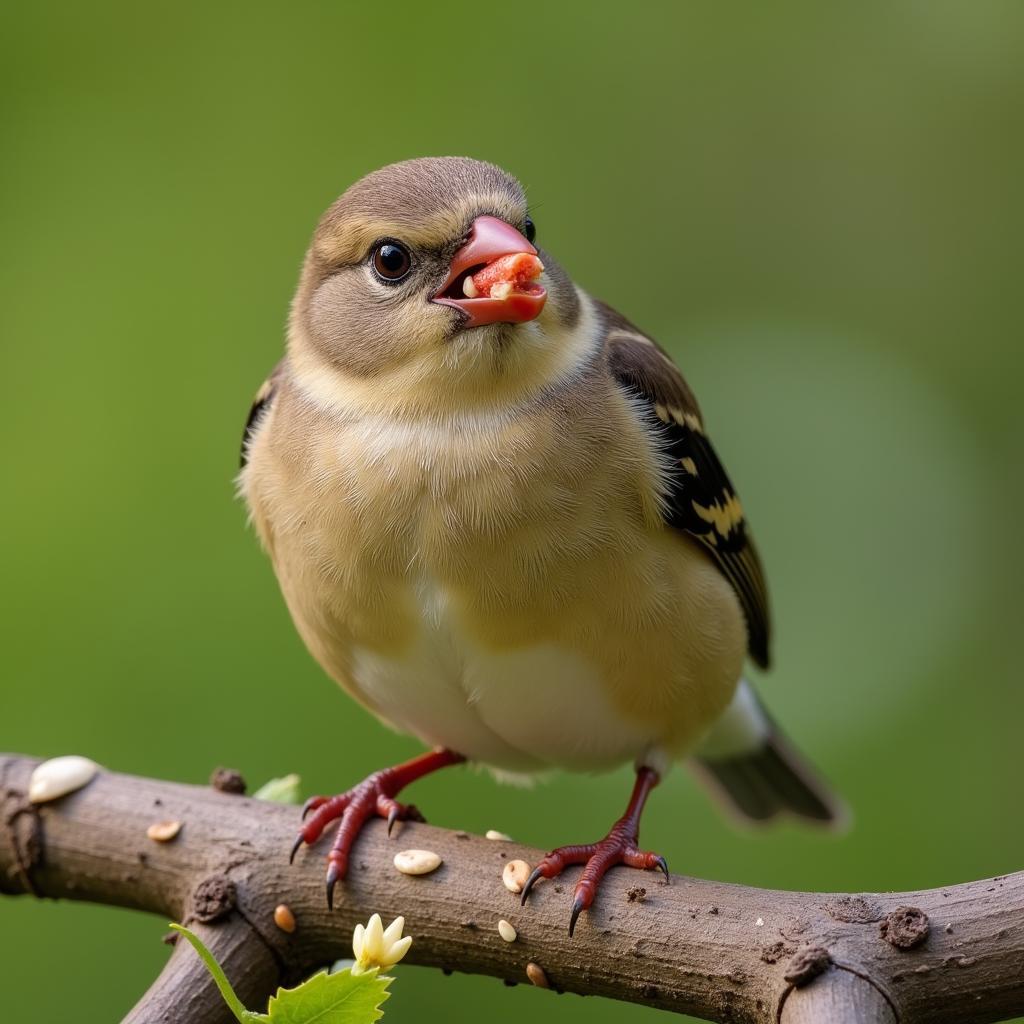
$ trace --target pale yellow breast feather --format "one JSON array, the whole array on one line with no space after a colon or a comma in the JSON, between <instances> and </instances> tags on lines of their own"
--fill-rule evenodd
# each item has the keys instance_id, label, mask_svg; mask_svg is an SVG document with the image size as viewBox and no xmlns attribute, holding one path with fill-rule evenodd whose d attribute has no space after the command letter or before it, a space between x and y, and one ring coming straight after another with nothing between
<instances>
[{"instance_id":1,"label":"pale yellow breast feather","mask_svg":"<svg viewBox=\"0 0 1024 1024\"><path fill-rule=\"evenodd\" d=\"M591 685L596 708L589 732L621 730L594 749L621 761L623 749L646 743L680 753L728 702L741 669L746 638L738 605L727 583L695 544L663 527L659 507L659 464L636 410L610 379L592 368L597 334L589 305L582 328L568 338L543 397L516 406L459 416L403 418L388 414L366 383L344 384L302 369L281 392L253 443L242 486L298 628L311 651L330 674L379 715L433 743L445 722L423 729L389 704L387 687L365 685L368 664L431 662L423 671L441 691L447 676L466 674L435 700L473 704L475 689L487 685L486 658L501 655L506 687L511 656L539 650L553 652L547 659L520 662L535 675L551 664L550 687L571 681L580 702ZM535 768L520 722L503 737L499 726L485 720L480 745L493 735L493 756L466 749L462 752L519 770ZM445 638L424 654L425 586L443 602Z\"/></svg>"}]
</instances>

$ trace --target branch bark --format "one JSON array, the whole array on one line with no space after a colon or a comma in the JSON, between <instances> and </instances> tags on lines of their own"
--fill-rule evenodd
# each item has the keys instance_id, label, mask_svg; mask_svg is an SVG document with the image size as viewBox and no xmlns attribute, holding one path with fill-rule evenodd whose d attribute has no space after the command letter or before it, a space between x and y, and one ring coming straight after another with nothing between
<instances>
[{"instance_id":1,"label":"branch bark","mask_svg":"<svg viewBox=\"0 0 1024 1024\"><path fill-rule=\"evenodd\" d=\"M349 951L352 927L377 911L387 920L402 913L414 940L408 962L526 982L526 964L540 964L554 990L601 995L720 1021L783 1024L996 1021L1024 1013L1024 872L934 890L896 894L833 894L777 892L674 876L671 885L627 871L613 871L570 941L566 929L572 879L538 884L526 908L501 883L501 867L512 857L536 864L541 851L414 823L401 824L397 839L387 840L383 821L368 825L355 849L349 878L339 887L335 912L325 908L322 850L300 853L292 869L286 858L298 824L298 809L197 787L103 772L84 788L51 804L32 807L25 798L35 759L0 754L0 893L76 899L127 907L185 922L200 931L248 1006L259 1009L278 984L290 984ZM231 1020L194 952L179 942L162 974L125 1020L131 1024L225 1024ZM395 851L411 847L435 850L445 861L437 872L420 878L401 875L391 864ZM180 834L168 844L147 839L147 826L168 819L182 821ZM286 902L299 923L291 935L274 925L273 911ZM520 938L510 945L495 928L501 917L514 923Z\"/></svg>"}]
</instances>

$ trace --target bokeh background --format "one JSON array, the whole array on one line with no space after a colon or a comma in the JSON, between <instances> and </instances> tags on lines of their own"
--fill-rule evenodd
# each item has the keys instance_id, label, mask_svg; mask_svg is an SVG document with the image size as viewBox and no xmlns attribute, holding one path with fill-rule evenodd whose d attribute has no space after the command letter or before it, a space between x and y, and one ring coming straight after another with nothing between
<instances>
[{"instance_id":1,"label":"bokeh background","mask_svg":"<svg viewBox=\"0 0 1024 1024\"><path fill-rule=\"evenodd\" d=\"M840 840L788 827L757 835L735 833L681 770L655 793L642 838L685 873L767 886L851 890L932 887L1022 867L1020 629L1022 578L1021 239L1024 234L1024 8L1013 0L757 4L558 4L494 9L478 4L102 3L8 6L0 35L3 431L0 748L42 755L81 751L118 770L199 782L219 763L238 767L253 782L297 770L309 791L334 791L418 748L381 727L339 693L304 652L233 492L239 436L252 394L281 351L283 322L303 251L318 214L348 183L381 164L415 155L465 153L503 164L527 184L540 238L585 287L618 307L670 347L701 397L713 436L743 494L770 573L777 620L776 670L762 685L771 707L852 804L856 825ZM55 1022L119 1020L165 961L164 921L115 910L17 900L0 902L0 971L6 1019ZM631 783L626 769L609 777L558 777L531 793L496 786L487 777L460 770L419 783L414 797L436 823L478 831L494 827L541 847L600 835L620 810ZM655 1022L657 1011L402 967L388 1020Z\"/></svg>"}]
</instances>

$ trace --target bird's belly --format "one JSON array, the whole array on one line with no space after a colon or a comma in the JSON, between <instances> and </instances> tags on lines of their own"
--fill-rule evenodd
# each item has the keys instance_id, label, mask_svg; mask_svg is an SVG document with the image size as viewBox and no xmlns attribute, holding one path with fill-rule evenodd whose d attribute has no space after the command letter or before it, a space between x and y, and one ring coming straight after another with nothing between
<instances>
[{"instance_id":1,"label":"bird's belly","mask_svg":"<svg viewBox=\"0 0 1024 1024\"><path fill-rule=\"evenodd\" d=\"M552 642L498 649L477 637L457 618L440 589L427 585L419 588L420 621L414 640L399 653L354 646L349 674L355 687L384 720L428 743L450 747L471 759L511 773L529 773L554 767L576 770L600 770L645 757L656 744L654 731L624 717L612 702L597 665L567 647Z\"/></svg>"}]
</instances>

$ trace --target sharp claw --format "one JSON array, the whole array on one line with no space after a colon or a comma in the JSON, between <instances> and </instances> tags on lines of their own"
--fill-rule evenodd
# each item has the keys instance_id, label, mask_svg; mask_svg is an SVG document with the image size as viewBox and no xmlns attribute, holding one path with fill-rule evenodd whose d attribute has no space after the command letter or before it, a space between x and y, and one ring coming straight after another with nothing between
<instances>
[{"instance_id":1,"label":"sharp claw","mask_svg":"<svg viewBox=\"0 0 1024 1024\"><path fill-rule=\"evenodd\" d=\"M656 867L663 872L667 884L670 884L670 876L666 860L663 856L658 856L656 859Z\"/></svg>"},{"instance_id":2,"label":"sharp claw","mask_svg":"<svg viewBox=\"0 0 1024 1024\"><path fill-rule=\"evenodd\" d=\"M575 927L579 916L583 909L585 909L584 902L581 896L575 896L570 919L569 930L568 932L571 939L573 936Z\"/></svg>"},{"instance_id":3,"label":"sharp claw","mask_svg":"<svg viewBox=\"0 0 1024 1024\"><path fill-rule=\"evenodd\" d=\"M289 858L289 863L293 864L295 856L300 847L304 841L304 836L300 833L292 847Z\"/></svg>"},{"instance_id":4,"label":"sharp claw","mask_svg":"<svg viewBox=\"0 0 1024 1024\"><path fill-rule=\"evenodd\" d=\"M390 839L394 823L398 820L399 814L399 808L396 806L392 806L388 812L387 823L387 834Z\"/></svg>"},{"instance_id":5,"label":"sharp claw","mask_svg":"<svg viewBox=\"0 0 1024 1024\"><path fill-rule=\"evenodd\" d=\"M532 888L542 874L539 866L532 871L523 888L521 900L521 906L525 906L525 904Z\"/></svg>"},{"instance_id":6,"label":"sharp claw","mask_svg":"<svg viewBox=\"0 0 1024 1024\"><path fill-rule=\"evenodd\" d=\"M326 893L328 909L333 911L333 898L335 886L338 878L338 873L335 865L332 861L328 868L326 879Z\"/></svg>"}]
</instances>

